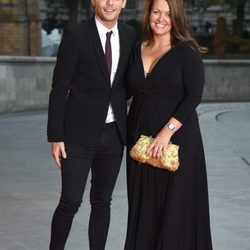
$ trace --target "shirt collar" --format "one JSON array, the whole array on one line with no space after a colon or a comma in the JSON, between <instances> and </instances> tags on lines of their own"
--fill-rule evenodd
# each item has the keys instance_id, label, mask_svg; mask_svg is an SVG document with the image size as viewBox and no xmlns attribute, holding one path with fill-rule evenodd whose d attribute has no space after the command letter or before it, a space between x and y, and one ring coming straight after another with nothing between
<instances>
[{"instance_id":1,"label":"shirt collar","mask_svg":"<svg viewBox=\"0 0 250 250\"><path fill-rule=\"evenodd\" d=\"M118 26L117 21L115 25L112 29L109 29L102 24L96 17L95 15L95 20L98 32L100 36L105 37L106 37L106 33L112 31L112 35L116 36L114 37L118 36Z\"/></svg>"}]
</instances>

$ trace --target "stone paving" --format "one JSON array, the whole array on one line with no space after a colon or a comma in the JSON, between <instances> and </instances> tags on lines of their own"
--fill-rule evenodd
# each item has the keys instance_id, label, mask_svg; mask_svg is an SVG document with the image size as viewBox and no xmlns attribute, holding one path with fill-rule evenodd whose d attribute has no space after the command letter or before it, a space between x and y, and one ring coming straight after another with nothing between
<instances>
[{"instance_id":1,"label":"stone paving","mask_svg":"<svg viewBox=\"0 0 250 250\"><path fill-rule=\"evenodd\" d=\"M46 111L38 112L3 115L0 116L0 250L48 250L51 216L57 204L60 193L60 172L51 159L49 145L46 141ZM211 226L214 250L250 250L249 240L250 236L250 150L250 103L207 103L199 105L198 110L206 155L210 202ZM127 208L125 172L125 160L123 160L122 167L113 196L111 225L106 250L123 250L126 226ZM90 210L88 198L89 192L89 183L85 193L82 206L75 218L71 233L67 245L66 250L88 250L87 230L88 218Z\"/></svg>"}]
</instances>

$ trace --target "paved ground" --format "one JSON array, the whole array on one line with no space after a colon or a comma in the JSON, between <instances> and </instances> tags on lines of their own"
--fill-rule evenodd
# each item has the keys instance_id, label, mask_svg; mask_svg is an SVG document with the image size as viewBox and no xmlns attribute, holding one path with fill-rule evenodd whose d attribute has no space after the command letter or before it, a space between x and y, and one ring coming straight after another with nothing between
<instances>
[{"instance_id":1,"label":"paved ground","mask_svg":"<svg viewBox=\"0 0 250 250\"><path fill-rule=\"evenodd\" d=\"M51 159L49 146L46 142L46 112L41 112L0 116L0 250L44 250L48 249L49 234L51 217L59 197L60 181L60 173ZM199 106L200 121L206 153L210 198L211 226L214 246L214 250L250 250L250 180L250 103L221 103L217 104L203 104ZM124 161L113 197L112 218L106 250L122 250L125 236L127 209L126 196L125 167ZM88 250L87 229L87 222L89 214L89 205L88 198L89 184L86 191L83 204L75 219L70 237L66 249L75 250Z\"/></svg>"}]
</instances>

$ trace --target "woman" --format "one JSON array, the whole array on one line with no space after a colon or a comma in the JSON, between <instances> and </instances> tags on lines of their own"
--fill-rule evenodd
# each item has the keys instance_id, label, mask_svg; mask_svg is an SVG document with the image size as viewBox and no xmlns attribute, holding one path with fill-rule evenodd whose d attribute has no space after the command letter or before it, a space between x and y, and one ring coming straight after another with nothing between
<instances>
[{"instance_id":1,"label":"woman","mask_svg":"<svg viewBox=\"0 0 250 250\"><path fill-rule=\"evenodd\" d=\"M203 147L197 115L195 110L201 99L204 81L204 67L199 53L202 49L190 35L185 15L183 4L181 0L155 0L147 2L144 20L144 38L142 44L137 46L132 57L128 73L128 83L133 95L133 99L128 118L128 152L142 134L154 136L155 140L148 151L153 157L159 157L170 141L180 146L179 152L180 168L174 173L144 164L139 164L128 156L127 168L129 211L127 235L125 246L125 250L212 250L210 227L206 170Z\"/></svg>"}]
</instances>

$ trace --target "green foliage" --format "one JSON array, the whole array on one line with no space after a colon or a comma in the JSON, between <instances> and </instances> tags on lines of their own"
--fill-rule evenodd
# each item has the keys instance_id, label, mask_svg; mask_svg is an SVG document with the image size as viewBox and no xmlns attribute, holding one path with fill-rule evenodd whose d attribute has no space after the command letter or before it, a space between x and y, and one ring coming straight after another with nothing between
<instances>
[{"instance_id":1,"label":"green foliage","mask_svg":"<svg viewBox=\"0 0 250 250\"><path fill-rule=\"evenodd\" d=\"M71 5L75 2L80 2L83 7L85 7L89 2L90 4L90 0L45 0L46 3L48 7L53 8L69 8L70 4Z\"/></svg>"},{"instance_id":2,"label":"green foliage","mask_svg":"<svg viewBox=\"0 0 250 250\"><path fill-rule=\"evenodd\" d=\"M238 36L233 36L229 38L229 43L231 46L232 48L232 44L239 52L250 53L250 39L244 39Z\"/></svg>"},{"instance_id":3,"label":"green foliage","mask_svg":"<svg viewBox=\"0 0 250 250\"><path fill-rule=\"evenodd\" d=\"M127 24L133 27L134 27L137 33L137 41L141 41L142 39L142 26L141 22L136 20L137 19L132 19L128 21L126 21L126 25Z\"/></svg>"},{"instance_id":4,"label":"green foliage","mask_svg":"<svg viewBox=\"0 0 250 250\"><path fill-rule=\"evenodd\" d=\"M45 2L47 6L48 9L46 14L46 18L43 22L42 24L42 28L48 33L46 34L50 34L52 30L56 28L61 29L63 29L63 23L61 19L60 14L61 9L65 7L65 0L45 0Z\"/></svg>"},{"instance_id":5,"label":"green foliage","mask_svg":"<svg viewBox=\"0 0 250 250\"><path fill-rule=\"evenodd\" d=\"M241 4L246 2L249 0L220 0L219 2L222 4L232 6L230 7L234 7L238 5L239 4Z\"/></svg>"},{"instance_id":6,"label":"green foliage","mask_svg":"<svg viewBox=\"0 0 250 250\"><path fill-rule=\"evenodd\" d=\"M184 0L188 5L189 6L193 7L193 8L198 10L202 9L206 9L208 7L212 5L218 5L227 6L233 8L240 4L244 4L250 0Z\"/></svg>"},{"instance_id":7,"label":"green foliage","mask_svg":"<svg viewBox=\"0 0 250 250\"><path fill-rule=\"evenodd\" d=\"M198 11L202 9L205 9L206 7L206 0L184 0L184 2L186 2L188 7L191 7L192 9L192 11Z\"/></svg>"},{"instance_id":8,"label":"green foliage","mask_svg":"<svg viewBox=\"0 0 250 250\"><path fill-rule=\"evenodd\" d=\"M69 10L73 8L77 8L78 3L82 3L80 4L85 7L90 0L45 0L45 2L47 6L48 7L46 20L43 21L42 26L45 31L49 34L54 28L64 29L70 17L66 20L62 20L62 10L63 10L67 9L69 14Z\"/></svg>"}]
</instances>

